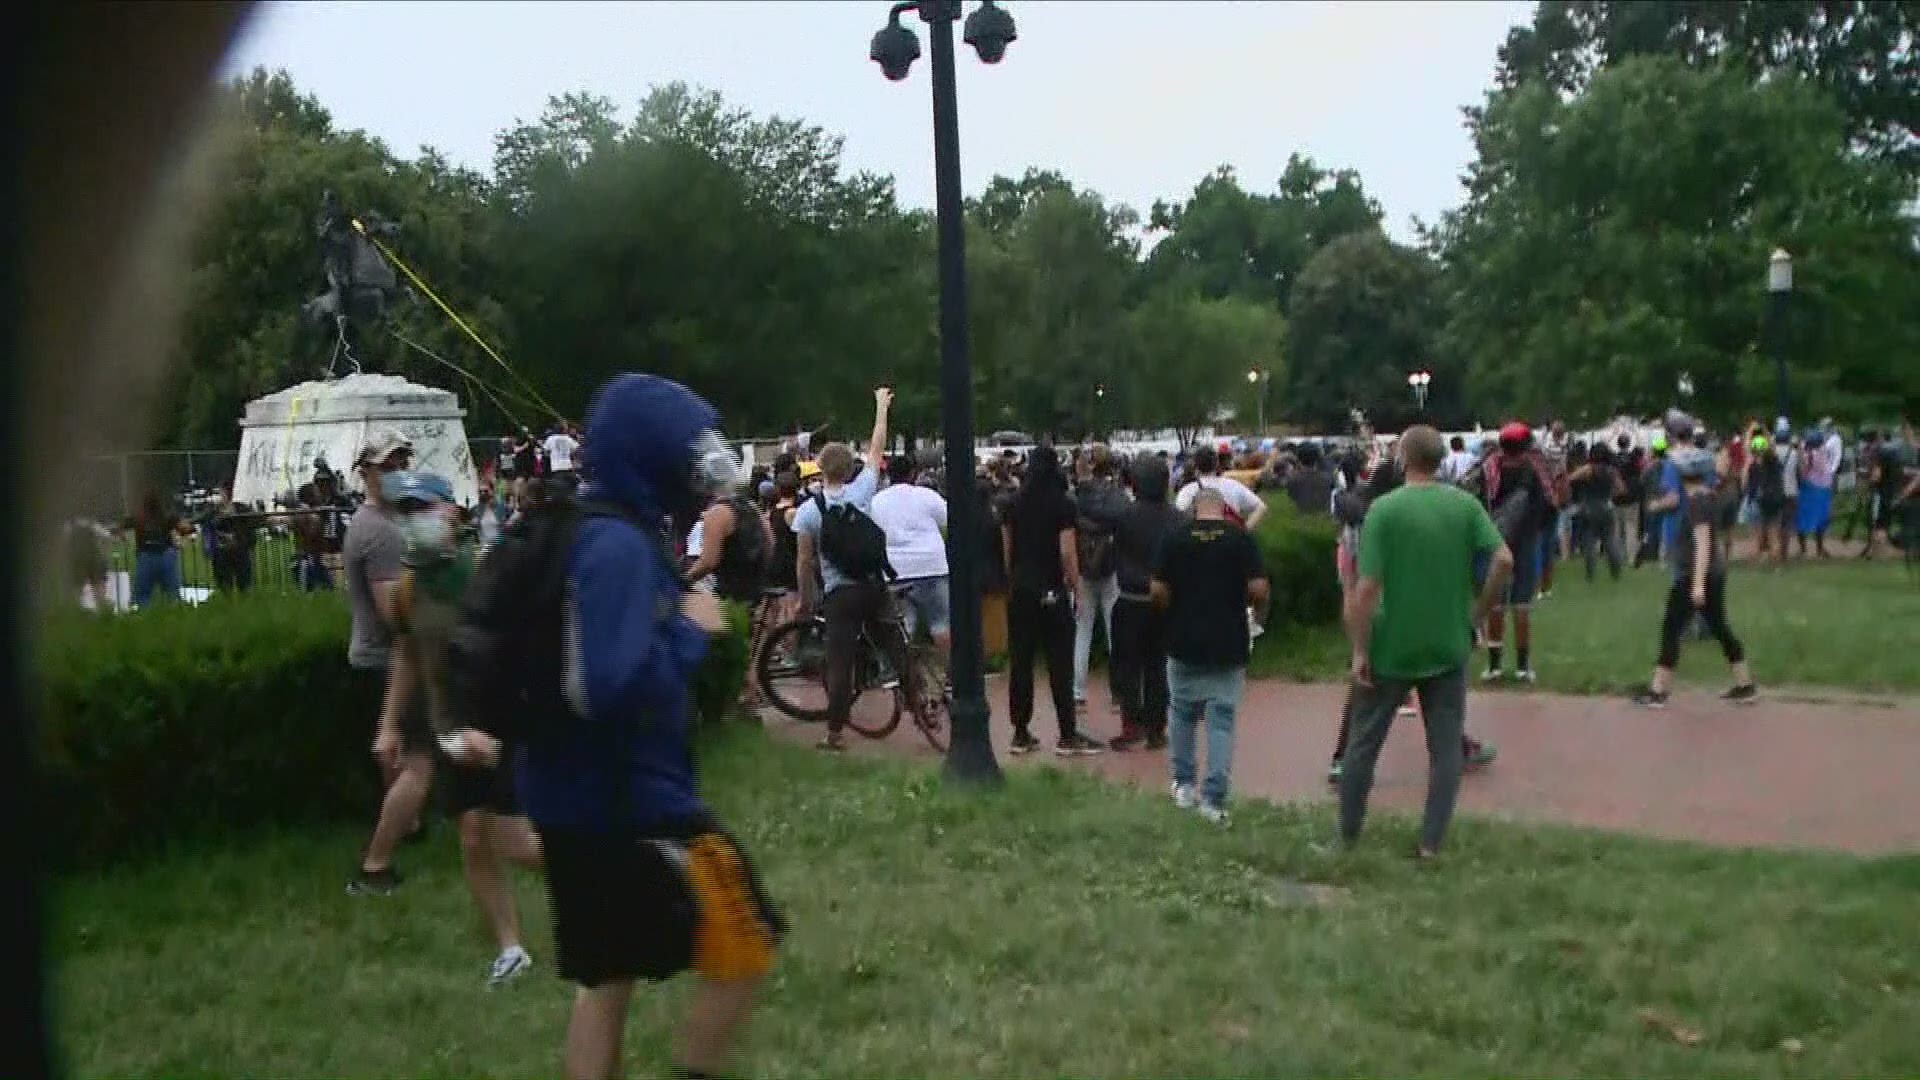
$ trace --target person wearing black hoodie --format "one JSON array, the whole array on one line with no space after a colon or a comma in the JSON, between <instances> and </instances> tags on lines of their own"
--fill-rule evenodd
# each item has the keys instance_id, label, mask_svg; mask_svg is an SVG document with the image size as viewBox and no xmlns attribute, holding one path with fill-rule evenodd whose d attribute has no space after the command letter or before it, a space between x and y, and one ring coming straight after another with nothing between
<instances>
[{"instance_id":1,"label":"person wearing black hoodie","mask_svg":"<svg viewBox=\"0 0 1920 1080\"><path fill-rule=\"evenodd\" d=\"M1151 603L1150 585L1152 570L1161 542L1184 518L1168 501L1170 477L1166 461L1147 455L1134 462L1130 475L1135 499L1120 516L1113 538L1119 596L1113 612L1114 650L1112 661L1114 685L1123 720L1123 732L1109 743L1114 750L1128 750L1144 744L1151 751L1165 748L1168 711L1166 616Z\"/></svg>"}]
</instances>

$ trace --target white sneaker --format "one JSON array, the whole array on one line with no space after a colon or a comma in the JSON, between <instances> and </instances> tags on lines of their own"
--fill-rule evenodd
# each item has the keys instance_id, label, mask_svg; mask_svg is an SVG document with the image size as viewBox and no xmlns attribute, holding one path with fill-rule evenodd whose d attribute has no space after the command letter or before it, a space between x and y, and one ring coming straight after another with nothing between
<instances>
[{"instance_id":1,"label":"white sneaker","mask_svg":"<svg viewBox=\"0 0 1920 1080\"><path fill-rule=\"evenodd\" d=\"M1537 683L1537 677L1535 672L1530 668L1518 670L1515 675L1515 679L1522 683L1531 685Z\"/></svg>"},{"instance_id":2,"label":"white sneaker","mask_svg":"<svg viewBox=\"0 0 1920 1080\"><path fill-rule=\"evenodd\" d=\"M1500 681L1503 677L1502 669L1498 667L1489 666L1484 672L1480 680L1485 683L1492 683Z\"/></svg>"},{"instance_id":3,"label":"white sneaker","mask_svg":"<svg viewBox=\"0 0 1920 1080\"><path fill-rule=\"evenodd\" d=\"M1196 792L1192 785L1173 783L1171 787L1172 800L1179 809L1193 809L1197 804Z\"/></svg>"},{"instance_id":4,"label":"white sneaker","mask_svg":"<svg viewBox=\"0 0 1920 1080\"><path fill-rule=\"evenodd\" d=\"M513 946L503 951L492 964L488 979L489 988L497 988L517 978L532 967L532 957L522 946Z\"/></svg>"},{"instance_id":5,"label":"white sneaker","mask_svg":"<svg viewBox=\"0 0 1920 1080\"><path fill-rule=\"evenodd\" d=\"M1209 822L1224 827L1229 823L1228 813L1224 808L1211 803L1202 803L1197 808L1198 813Z\"/></svg>"}]
</instances>

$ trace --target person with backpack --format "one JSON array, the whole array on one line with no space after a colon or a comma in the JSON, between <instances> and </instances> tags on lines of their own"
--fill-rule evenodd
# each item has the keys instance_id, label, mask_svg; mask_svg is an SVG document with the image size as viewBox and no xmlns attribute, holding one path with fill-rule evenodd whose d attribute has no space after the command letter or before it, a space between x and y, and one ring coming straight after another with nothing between
<instances>
[{"instance_id":1,"label":"person with backpack","mask_svg":"<svg viewBox=\"0 0 1920 1080\"><path fill-rule=\"evenodd\" d=\"M627 1010L636 980L661 981L689 969L699 978L678 1043L680 1076L710 1076L722 1073L786 927L743 849L700 798L693 761L693 682L711 638L727 631L720 599L684 586L674 564L669 520L696 511L738 479L738 459L720 436L713 408L682 385L651 375L623 374L602 389L589 409L588 432L594 451L586 485L578 498L558 498L527 512L477 570L449 649L461 713L474 727L457 733L458 758L468 764L499 761L505 744L512 747L518 791L542 845L560 975L578 985L566 1036L563 1071L570 1078L618 1076Z\"/></svg>"},{"instance_id":2,"label":"person with backpack","mask_svg":"<svg viewBox=\"0 0 1920 1080\"><path fill-rule=\"evenodd\" d=\"M854 698L853 671L862 630L886 651L895 671L910 682L913 676L904 641L890 619L891 598L887 585L896 575L888 560L886 534L872 516L872 505L884 468L892 390L884 386L875 390L875 417L863 469L857 472L855 454L843 442L823 446L817 458L824 487L802 503L794 518L803 606L808 610L823 608L826 622L827 680L827 730L818 748L834 753L845 749L844 731ZM824 599L815 594L814 577L817 569ZM909 684L908 700L919 700Z\"/></svg>"},{"instance_id":3,"label":"person with backpack","mask_svg":"<svg viewBox=\"0 0 1920 1080\"><path fill-rule=\"evenodd\" d=\"M500 949L490 968L487 985L497 988L530 970L533 959L524 947L514 894L502 867L503 856L532 869L540 866L539 846L525 818L520 816L508 772L497 765L466 764L453 755L465 756L445 652L477 559L476 546L457 524L452 488L444 476L410 471L389 474L382 481L382 496L394 510L406 543L402 570L392 602L394 640L414 675L412 684L444 759L434 766L450 815L459 823L463 869L470 891Z\"/></svg>"},{"instance_id":4,"label":"person with backpack","mask_svg":"<svg viewBox=\"0 0 1920 1080\"><path fill-rule=\"evenodd\" d=\"M1099 624L1111 655L1114 647L1113 614L1118 597L1114 551L1116 526L1127 508L1127 496L1116 481L1116 464L1109 446L1096 443L1082 459L1088 476L1075 488L1074 500L1078 516L1076 529L1081 577L1076 603L1076 629L1074 649L1073 694L1076 708L1084 710L1086 702L1086 683L1095 628Z\"/></svg>"},{"instance_id":5,"label":"person with backpack","mask_svg":"<svg viewBox=\"0 0 1920 1080\"><path fill-rule=\"evenodd\" d=\"M1179 489L1174 505L1183 513L1190 513L1194 496L1203 487L1220 491L1227 507L1227 520L1251 532L1257 529L1267 512L1266 503L1237 479L1221 475L1220 453L1212 446L1201 446L1194 451L1192 461L1194 478Z\"/></svg>"},{"instance_id":6,"label":"person with backpack","mask_svg":"<svg viewBox=\"0 0 1920 1080\"><path fill-rule=\"evenodd\" d=\"M758 641L771 612L764 604L773 546L772 529L754 502L736 484L727 488L704 510L695 528L700 541L697 552L689 541L689 555L693 558L684 576L688 586L701 587L711 579L710 588L722 601L744 605L750 612L750 641ZM748 707L757 707L760 698L752 663L748 665L743 697Z\"/></svg>"}]
</instances>

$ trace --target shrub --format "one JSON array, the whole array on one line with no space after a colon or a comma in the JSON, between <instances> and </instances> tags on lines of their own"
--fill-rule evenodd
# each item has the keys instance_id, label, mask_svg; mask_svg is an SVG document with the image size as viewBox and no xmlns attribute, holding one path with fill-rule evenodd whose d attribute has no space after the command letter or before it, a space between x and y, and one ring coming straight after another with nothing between
<instances>
[{"instance_id":1,"label":"shrub","mask_svg":"<svg viewBox=\"0 0 1920 1080\"><path fill-rule=\"evenodd\" d=\"M1341 598L1335 560L1338 530L1330 516L1301 514L1285 496L1269 500L1270 511L1255 535L1271 580L1274 608L1270 621L1276 629L1288 625L1314 627L1332 624L1339 619Z\"/></svg>"},{"instance_id":2,"label":"shrub","mask_svg":"<svg viewBox=\"0 0 1920 1080\"><path fill-rule=\"evenodd\" d=\"M37 646L41 701L38 747L45 838L51 857L58 863L93 862L146 845L244 827L335 819L371 819L380 793L368 753L381 690L373 680L352 678L344 660L349 616L340 594L258 594L215 598L197 609L174 604L116 618L64 611L47 622ZM736 616L735 632L716 640L695 690L695 705L708 720L732 710L746 662L745 616Z\"/></svg>"}]
</instances>

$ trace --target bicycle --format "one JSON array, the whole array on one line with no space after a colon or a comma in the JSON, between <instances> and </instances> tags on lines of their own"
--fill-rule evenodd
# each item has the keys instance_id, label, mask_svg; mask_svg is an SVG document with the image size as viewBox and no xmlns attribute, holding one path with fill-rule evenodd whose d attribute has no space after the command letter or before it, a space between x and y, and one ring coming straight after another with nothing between
<instances>
[{"instance_id":1,"label":"bicycle","mask_svg":"<svg viewBox=\"0 0 1920 1080\"><path fill-rule=\"evenodd\" d=\"M935 751L945 752L948 744L947 716L951 699L944 656L931 642L919 643L908 635L906 617L899 590L895 588L887 625L905 641L919 701L910 701L906 683L895 673L884 649L863 628L853 664L853 699L847 725L866 738L884 739L897 729L905 712ZM785 716L808 723L823 720L826 714L826 622L824 616L811 614L782 625L769 632L754 662L760 691L766 701Z\"/></svg>"}]
</instances>

